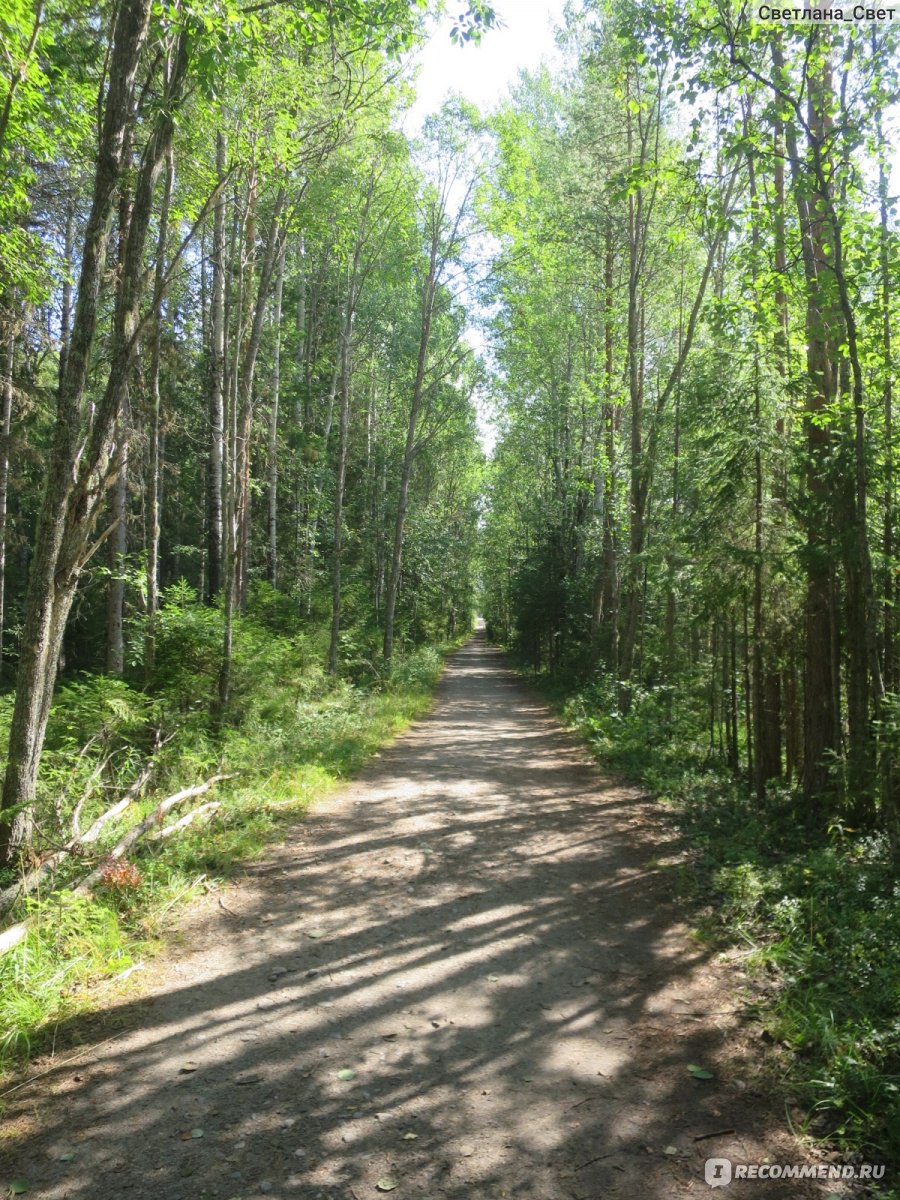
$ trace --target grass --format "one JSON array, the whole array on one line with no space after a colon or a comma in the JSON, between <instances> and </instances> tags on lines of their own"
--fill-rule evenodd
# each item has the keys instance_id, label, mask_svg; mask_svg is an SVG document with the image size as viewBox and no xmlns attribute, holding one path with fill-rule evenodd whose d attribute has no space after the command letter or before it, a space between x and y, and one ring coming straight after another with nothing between
<instances>
[{"instance_id":1,"label":"grass","mask_svg":"<svg viewBox=\"0 0 900 1200\"><path fill-rule=\"evenodd\" d=\"M175 736L161 749L152 793L119 824L110 826L89 862L71 859L60 872L51 893L29 897L8 919L37 918L25 941L0 959L0 1071L21 1065L54 1042L58 1024L95 1007L98 980L117 976L164 944L172 913L205 886L214 886L282 837L286 827L302 819L309 806L355 772L377 750L428 709L449 645L420 647L399 655L389 679L362 668L356 682L328 679L320 668L320 645L276 635L253 617L239 621L235 639L234 700L228 723L216 733L211 729L206 699L215 683L218 615L198 606L181 605L181 621L169 608L160 643L160 680L148 695L120 681L87 676L61 690L54 709L42 778L39 829L58 842L79 797L89 791L81 828L109 804L109 785L90 791L97 764L109 756L110 764L103 778L121 786L146 748L155 722L172 725ZM163 840L144 839L89 897L75 896L63 886L83 876L126 829L167 794L220 770L235 776L209 795L222 803L212 817Z\"/></svg>"},{"instance_id":2,"label":"grass","mask_svg":"<svg viewBox=\"0 0 900 1200\"><path fill-rule=\"evenodd\" d=\"M755 1011L769 1038L784 1049L785 1093L808 1113L807 1134L839 1148L851 1160L900 1163L900 886L884 836L849 830L838 823L824 833L788 786L772 786L762 803L712 756L700 706L693 710L689 688L682 689L677 708L665 688L640 694L627 714L618 711L614 686L604 678L588 687L538 679L543 693L604 763L642 781L655 792L690 845L690 864L671 868L681 896L693 905L704 937L749 948L749 967L767 982ZM889 1183L878 1195L898 1199L900 1188Z\"/></svg>"}]
</instances>

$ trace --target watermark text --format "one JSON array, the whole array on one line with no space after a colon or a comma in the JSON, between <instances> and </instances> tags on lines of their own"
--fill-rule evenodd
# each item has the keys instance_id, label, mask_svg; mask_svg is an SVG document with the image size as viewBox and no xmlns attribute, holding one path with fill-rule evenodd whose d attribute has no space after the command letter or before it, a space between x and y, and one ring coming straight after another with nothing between
<instances>
[{"instance_id":1,"label":"watermark text","mask_svg":"<svg viewBox=\"0 0 900 1200\"><path fill-rule=\"evenodd\" d=\"M884 1164L860 1164L856 1165L825 1163L811 1164L747 1163L735 1162L726 1158L711 1158L706 1160L704 1174L707 1184L714 1188L727 1186L734 1180L760 1180L809 1179L821 1181L842 1181L869 1182L883 1179L885 1172Z\"/></svg>"},{"instance_id":2,"label":"watermark text","mask_svg":"<svg viewBox=\"0 0 900 1200\"><path fill-rule=\"evenodd\" d=\"M851 7L810 7L761 4L755 7L756 18L763 22L810 23L834 24L839 23L879 23L900 20L900 7L872 7L865 5L855 5Z\"/></svg>"}]
</instances>

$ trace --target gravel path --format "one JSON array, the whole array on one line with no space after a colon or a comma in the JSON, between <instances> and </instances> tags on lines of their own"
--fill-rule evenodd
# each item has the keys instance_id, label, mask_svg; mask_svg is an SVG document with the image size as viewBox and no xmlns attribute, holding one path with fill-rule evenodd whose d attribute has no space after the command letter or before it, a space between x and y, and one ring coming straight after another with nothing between
<instances>
[{"instance_id":1,"label":"gravel path","mask_svg":"<svg viewBox=\"0 0 900 1200\"><path fill-rule=\"evenodd\" d=\"M612 1195L649 1200L712 1195L702 1176L706 1156L790 1162L801 1157L755 1084L735 990L737 968L690 937L660 864L675 853L641 792L603 777L577 744L505 667L501 654L475 639L450 661L432 714L370 764L362 778L322 805L237 885L208 898L186 917L183 951L165 965L149 999L114 1001L111 1019L129 1027L108 1043L8 1098L5 1179L25 1178L33 1194L51 1199L373 1200L378 1196L464 1200L595 1200ZM734 1183L723 1195L760 1199L825 1195L808 1183ZM710 1069L713 1079L694 1078L690 1064Z\"/></svg>"}]
</instances>

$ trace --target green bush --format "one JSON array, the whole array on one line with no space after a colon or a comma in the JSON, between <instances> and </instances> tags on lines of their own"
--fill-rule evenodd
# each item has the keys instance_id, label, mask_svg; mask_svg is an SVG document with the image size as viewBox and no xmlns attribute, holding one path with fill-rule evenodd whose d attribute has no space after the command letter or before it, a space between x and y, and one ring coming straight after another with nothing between
<instances>
[{"instance_id":1,"label":"green bush","mask_svg":"<svg viewBox=\"0 0 900 1200\"><path fill-rule=\"evenodd\" d=\"M193 589L183 580L164 590L156 622L156 661L150 684L154 692L164 694L170 704L181 710L207 707L217 681L222 652L223 639L221 610L199 602Z\"/></svg>"}]
</instances>

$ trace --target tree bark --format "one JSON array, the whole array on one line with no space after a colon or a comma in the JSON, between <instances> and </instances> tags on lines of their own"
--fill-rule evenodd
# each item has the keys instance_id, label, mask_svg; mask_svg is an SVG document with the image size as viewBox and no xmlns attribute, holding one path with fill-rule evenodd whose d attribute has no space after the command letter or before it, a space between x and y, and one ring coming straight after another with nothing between
<instances>
[{"instance_id":1,"label":"tree bark","mask_svg":"<svg viewBox=\"0 0 900 1200\"><path fill-rule=\"evenodd\" d=\"M332 596L332 614L328 661L329 674L337 676L341 610L343 528L343 508L347 462L351 388L351 344L353 315L351 306L352 301L348 298L346 319L340 336L341 398L339 417L339 435L337 465L335 480L333 527Z\"/></svg>"},{"instance_id":2,"label":"tree bark","mask_svg":"<svg viewBox=\"0 0 900 1200\"><path fill-rule=\"evenodd\" d=\"M640 329L640 294L645 233L643 215L643 190L639 190L628 195L628 243L627 370L630 412L629 529L628 583L625 591L625 617L620 642L620 676L623 684L631 679L639 618L641 566L645 535L646 483L647 474L644 460L643 417L643 374L640 361L641 350ZM627 154L630 165L635 163L633 121L629 93L626 117ZM641 138L639 165L646 161L646 140ZM622 691L621 700L626 707L629 700L627 689Z\"/></svg>"},{"instance_id":3,"label":"tree bark","mask_svg":"<svg viewBox=\"0 0 900 1200\"><path fill-rule=\"evenodd\" d=\"M14 327L10 318L8 326L3 330L2 384L0 406L0 681L2 677L4 652L6 581L6 561L11 425L14 402L14 374L16 341Z\"/></svg>"},{"instance_id":4,"label":"tree bark","mask_svg":"<svg viewBox=\"0 0 900 1200\"><path fill-rule=\"evenodd\" d=\"M162 340L162 311L169 215L174 182L174 162L170 146L166 159L166 174L160 210L155 269L155 296L157 306L153 323L150 380L150 419L147 510L146 609L146 627L143 656L145 677L149 680L155 667L156 651L156 627L159 602L159 556L161 525L161 430L162 405L160 381Z\"/></svg>"},{"instance_id":5,"label":"tree bark","mask_svg":"<svg viewBox=\"0 0 900 1200\"><path fill-rule=\"evenodd\" d=\"M274 341L272 373L272 395L269 415L267 476L268 480L268 551L267 560L268 580L273 589L277 587L278 579L278 487L279 480L278 459L278 432L280 389L281 328L284 275L284 255L279 261L275 290L273 311Z\"/></svg>"},{"instance_id":6,"label":"tree bark","mask_svg":"<svg viewBox=\"0 0 900 1200\"><path fill-rule=\"evenodd\" d=\"M754 433L754 543L752 664L750 696L752 739L754 746L752 781L758 799L764 798L767 782L781 775L780 689L778 672L769 666L766 650L772 653L765 608L765 480L763 458L763 428L760 339L754 341L753 368ZM761 218L755 159L752 151L747 154L751 215L752 281L757 332L762 333L763 309L759 281L762 253L760 230ZM779 187L776 179L776 271L778 250L783 253L777 223L780 219L783 225L783 211L779 216L780 198ZM750 110L748 105L746 112L746 133L750 133ZM776 357L783 366L783 356L776 342ZM776 295L776 307L781 317L781 305Z\"/></svg>"},{"instance_id":7,"label":"tree bark","mask_svg":"<svg viewBox=\"0 0 900 1200\"><path fill-rule=\"evenodd\" d=\"M394 648L396 607L399 590L404 535L408 504L409 488L416 451L417 429L423 402L435 299L438 285L441 213L433 209L431 215L431 241L429 251L429 267L422 289L420 333L416 370L407 421L406 438L400 476L391 560L385 599L385 626L383 648L383 659L386 666L390 666Z\"/></svg>"},{"instance_id":8,"label":"tree bark","mask_svg":"<svg viewBox=\"0 0 900 1200\"><path fill-rule=\"evenodd\" d=\"M829 471L831 440L826 414L834 400L837 383L829 352L828 335L833 315L829 313L818 271L829 255L823 218L824 196L814 194L809 200L796 179L795 188L803 241L807 286L807 308L806 312L808 395L804 422L807 447L806 491L807 561L806 618L806 652L804 690L804 793L814 809L820 807L828 778L828 756L838 748L839 709L836 703L838 676L833 623L833 494ZM788 124L785 134L791 159L800 169L795 130ZM822 116L816 105L814 86L811 80L810 119L821 124ZM821 104L822 84L818 81L818 96Z\"/></svg>"},{"instance_id":9,"label":"tree bark","mask_svg":"<svg viewBox=\"0 0 900 1200\"><path fill-rule=\"evenodd\" d=\"M78 296L64 373L59 386L56 422L30 572L0 823L0 861L11 863L30 841L35 788L63 633L81 568L96 548L90 543L99 506L110 479L109 444L121 407L134 352L134 336L141 288L143 246L156 177L169 141L186 68L186 41L181 39L171 88L145 147L135 191L135 203L123 272L122 300L117 309L109 380L83 444L81 430L82 406L95 331L109 237L110 220L123 169L123 146L132 116L132 99L137 69L146 40L151 6L149 0L124 0L117 12L91 206L84 238Z\"/></svg>"},{"instance_id":10,"label":"tree bark","mask_svg":"<svg viewBox=\"0 0 900 1200\"><path fill-rule=\"evenodd\" d=\"M236 521L237 538L236 553L236 574L237 602L242 610L246 605L249 573L250 543L250 475L255 371L262 339L266 311L276 268L280 269L284 248L284 238L281 220L287 197L286 187L282 184L276 197L265 242L249 331L240 364L237 420L238 424L235 473L237 488ZM252 222L248 226L248 248L252 237ZM255 196L251 196L251 203L255 209Z\"/></svg>"},{"instance_id":11,"label":"tree bark","mask_svg":"<svg viewBox=\"0 0 900 1200\"><path fill-rule=\"evenodd\" d=\"M602 544L599 577L595 577L593 627L595 642L602 634L608 669L617 675L618 669L618 603L619 599L616 515L616 441L617 407L614 394L614 249L611 223L606 229L604 262L604 404L602 417L605 458L602 486Z\"/></svg>"},{"instance_id":12,"label":"tree bark","mask_svg":"<svg viewBox=\"0 0 900 1200\"><path fill-rule=\"evenodd\" d=\"M898 685L895 606L899 595L894 578L895 532L893 401L893 347L891 313L892 296L890 254L891 235L889 217L889 172L887 160L888 148L885 141L880 113L876 113L877 148L879 159L879 222L880 230L879 261L881 277L883 382L882 400L884 420L884 471L882 548L884 563L882 614L882 651L885 691L896 694ZM881 812L895 863L900 859L900 808L897 796L897 733L883 745L881 760ZM873 45L877 36L873 27Z\"/></svg>"},{"instance_id":13,"label":"tree bark","mask_svg":"<svg viewBox=\"0 0 900 1200\"><path fill-rule=\"evenodd\" d=\"M224 630L217 696L212 707L217 721L224 720L230 696L234 610L245 600L249 549L250 441L252 427L252 407L255 370L262 338L267 301L271 290L273 274L284 252L284 234L281 220L287 195L283 184L277 192L270 219L250 322L243 353L239 354L241 339L239 319L236 325L236 374L230 424L232 432L227 475L228 483L224 517ZM254 185L251 179L250 206L254 205ZM240 294L237 313L240 319Z\"/></svg>"},{"instance_id":14,"label":"tree bark","mask_svg":"<svg viewBox=\"0 0 900 1200\"><path fill-rule=\"evenodd\" d=\"M127 418L123 415L116 427L116 449L117 467L115 479L110 490L110 506L111 532L108 539L108 563L110 575L107 586L106 609L106 673L113 675L122 675L124 671L124 614L125 580L124 573L127 550L128 440L126 425Z\"/></svg>"},{"instance_id":15,"label":"tree bark","mask_svg":"<svg viewBox=\"0 0 900 1200\"><path fill-rule=\"evenodd\" d=\"M225 216L226 200L223 188L215 204L212 254L211 339L210 345L209 458L207 481L208 491L208 601L214 600L222 588L223 574L223 478L225 419ZM216 141L216 159L218 180L224 180L226 147L224 135L219 131Z\"/></svg>"},{"instance_id":16,"label":"tree bark","mask_svg":"<svg viewBox=\"0 0 900 1200\"><path fill-rule=\"evenodd\" d=\"M63 378L71 333L72 315L72 291L71 272L73 268L74 242L74 225L75 209L73 197L67 199L64 250L64 274L61 292L59 379Z\"/></svg>"}]
</instances>

